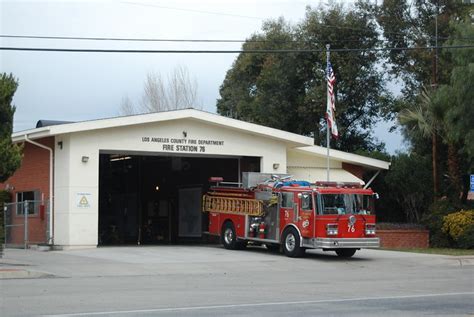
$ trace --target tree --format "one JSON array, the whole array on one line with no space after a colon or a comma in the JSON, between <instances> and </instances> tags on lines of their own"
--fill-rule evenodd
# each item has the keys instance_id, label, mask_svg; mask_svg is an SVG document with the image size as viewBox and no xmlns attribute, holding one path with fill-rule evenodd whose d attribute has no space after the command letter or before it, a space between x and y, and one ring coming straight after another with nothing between
<instances>
[{"instance_id":1,"label":"tree","mask_svg":"<svg viewBox=\"0 0 474 317\"><path fill-rule=\"evenodd\" d=\"M374 13L377 17L378 22L383 31L383 35L389 47L419 47L443 45L453 31L450 21L466 15L469 8L460 1L442 0L413 1L409 0L384 0L380 6L374 7ZM449 59L439 59L439 49L427 50L422 49L418 50L395 50L387 51L384 56L388 59L390 73L402 81L404 85L403 91L404 99L413 100L417 96L412 92L420 90L422 86L428 87L447 82L449 76L448 71L451 67Z\"/></svg>"},{"instance_id":2,"label":"tree","mask_svg":"<svg viewBox=\"0 0 474 317\"><path fill-rule=\"evenodd\" d=\"M457 111L452 102L454 94L449 93L445 86L450 82L451 72L455 62L451 53L436 48L431 50L422 49L418 50L395 50L387 51L384 56L390 64L386 67L390 73L401 81L403 85L403 95L393 104L398 106L391 110L399 115L406 137L412 145L412 151L416 151L418 155L426 156L431 155L433 178L433 189L435 199L441 195L447 195L458 198L461 185L460 166L464 164L458 153L463 146L459 139L454 138L451 131L454 124L447 121L450 113ZM428 45L441 46L453 42L452 37L457 33L455 21L461 21L469 13L469 7L458 1L428 0L429 1L385 0L381 6L375 7L374 11L388 46L395 47L424 47ZM465 40L469 36L457 34L461 41L455 44L466 44ZM426 138L431 138L431 148L426 147ZM458 50L463 53L469 50ZM441 150L446 150L446 154L442 153Z\"/></svg>"},{"instance_id":3,"label":"tree","mask_svg":"<svg viewBox=\"0 0 474 317\"><path fill-rule=\"evenodd\" d=\"M333 4L327 8L321 7L315 9L307 7L305 19L297 25L291 25L281 18L277 20L265 22L260 33L252 35L243 45L243 50L302 49L321 49L321 52L300 52L283 54L273 53L241 53L237 58L220 88L220 97L217 103L217 112L223 115L300 134L314 137L316 144L323 144L325 139L326 83L325 79L326 57L325 49L326 43L330 43L332 48L371 48L379 44L376 26L373 22L374 17L359 3L347 10L341 5ZM358 149L380 149L384 146L375 139L370 129L379 118L384 115L383 110L392 99L385 88L382 73L377 67L378 54L370 51L354 51L352 52L331 52L331 60L336 76L336 103L337 123L341 137L334 143L334 147L348 151L354 151Z\"/></svg>"},{"instance_id":4,"label":"tree","mask_svg":"<svg viewBox=\"0 0 474 317\"><path fill-rule=\"evenodd\" d=\"M126 97L123 97L120 105L119 112L120 115L131 115L136 114L136 111L134 106L131 100L128 96L124 96Z\"/></svg>"},{"instance_id":5,"label":"tree","mask_svg":"<svg viewBox=\"0 0 474 317\"><path fill-rule=\"evenodd\" d=\"M413 153L408 154L400 153L392 158L392 163L391 168L385 177L385 181L387 190L385 193L397 203L399 210L398 212L403 211L405 215L405 220L410 223L419 223L423 215L428 209L432 200L432 195L426 184L431 181L429 166L429 162L426 158Z\"/></svg>"},{"instance_id":6,"label":"tree","mask_svg":"<svg viewBox=\"0 0 474 317\"><path fill-rule=\"evenodd\" d=\"M447 177L444 194L449 196L452 200L465 200L467 195L467 171L474 166L474 143L472 139L474 135L474 129L471 124L474 120L474 112L472 108L472 102L474 95L471 85L474 79L474 49L470 49L454 50L442 53L451 60L450 80L448 84L441 85L438 89L428 92L425 88L420 95L421 102L402 110L400 114L400 122L405 125L409 132L419 133L423 137L431 137L432 143L433 178L435 185L438 180L436 171L438 162L437 145L437 138L441 139L447 149L446 162ZM471 24L455 22L452 25L453 33L445 44L452 45L462 45L462 39L474 36L474 31ZM436 197L438 186L434 185L434 192ZM409 133L409 137L413 139L414 135ZM466 181L463 185L463 176ZM461 170L465 171L462 176Z\"/></svg>"},{"instance_id":7,"label":"tree","mask_svg":"<svg viewBox=\"0 0 474 317\"><path fill-rule=\"evenodd\" d=\"M138 106L134 105L128 96L123 97L119 110L120 115L130 115L140 113L147 113L190 108L201 108L197 96L197 81L190 78L187 68L178 65L168 77L166 82L159 73L148 73L145 82L140 104Z\"/></svg>"},{"instance_id":8,"label":"tree","mask_svg":"<svg viewBox=\"0 0 474 317\"><path fill-rule=\"evenodd\" d=\"M468 185L468 172L474 170L474 111L472 104L474 97L474 91L471 86L474 81L474 48L450 51L444 54L449 54L453 65L449 73L449 82L439 87L435 94L435 102L445 107L445 139L448 146L448 172L453 190L458 194L461 190L463 193L463 201L467 198ZM468 38L474 38L474 29L470 22L457 22L452 24L454 32L446 44L451 45L459 45L464 43L463 39ZM461 177L465 180L463 184ZM462 169L465 173L460 173Z\"/></svg>"},{"instance_id":9,"label":"tree","mask_svg":"<svg viewBox=\"0 0 474 317\"><path fill-rule=\"evenodd\" d=\"M13 126L13 117L16 109L12 102L13 96L19 84L12 74L7 75L5 72L0 75L0 182L5 182L19 167L21 163L21 147L12 144L11 137Z\"/></svg>"},{"instance_id":10,"label":"tree","mask_svg":"<svg viewBox=\"0 0 474 317\"><path fill-rule=\"evenodd\" d=\"M438 170L437 166L438 162L437 150L438 138L440 135L444 135L445 131L444 126L444 116L445 109L438 103L434 103L432 99L433 91L429 91L425 88L423 88L418 100L416 101L416 105L402 110L399 114L399 122L407 127L407 137L411 134L418 133L423 138L431 139L432 157L432 168L433 190L434 197L436 198L438 194L439 183L438 182Z\"/></svg>"}]
</instances>

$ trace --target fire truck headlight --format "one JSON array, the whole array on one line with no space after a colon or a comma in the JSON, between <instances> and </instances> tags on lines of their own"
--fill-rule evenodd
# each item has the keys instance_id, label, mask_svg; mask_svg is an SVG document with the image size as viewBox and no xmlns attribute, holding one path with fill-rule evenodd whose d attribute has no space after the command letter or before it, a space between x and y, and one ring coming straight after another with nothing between
<instances>
[{"instance_id":1,"label":"fire truck headlight","mask_svg":"<svg viewBox=\"0 0 474 317\"><path fill-rule=\"evenodd\" d=\"M375 224L366 224L365 227L365 234L368 235L375 235L376 233L376 228Z\"/></svg>"},{"instance_id":2,"label":"fire truck headlight","mask_svg":"<svg viewBox=\"0 0 474 317\"><path fill-rule=\"evenodd\" d=\"M326 231L328 236L331 235L337 235L338 233L338 224L327 224L326 227Z\"/></svg>"}]
</instances>

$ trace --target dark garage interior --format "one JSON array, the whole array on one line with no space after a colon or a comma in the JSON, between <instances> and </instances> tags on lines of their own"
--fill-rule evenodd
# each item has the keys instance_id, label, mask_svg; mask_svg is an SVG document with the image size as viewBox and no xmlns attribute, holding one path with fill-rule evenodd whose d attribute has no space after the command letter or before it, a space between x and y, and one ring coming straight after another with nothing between
<instances>
[{"instance_id":1,"label":"dark garage interior","mask_svg":"<svg viewBox=\"0 0 474 317\"><path fill-rule=\"evenodd\" d=\"M239 182L238 172L260 172L260 158L256 157L227 158L219 157L145 156L141 155L115 154L100 154L99 177L99 245L173 244L183 242L198 242L203 240L202 232L207 230L207 215L201 212L201 204L202 196L209 188L208 179L212 176L221 176L228 182Z\"/></svg>"}]
</instances>

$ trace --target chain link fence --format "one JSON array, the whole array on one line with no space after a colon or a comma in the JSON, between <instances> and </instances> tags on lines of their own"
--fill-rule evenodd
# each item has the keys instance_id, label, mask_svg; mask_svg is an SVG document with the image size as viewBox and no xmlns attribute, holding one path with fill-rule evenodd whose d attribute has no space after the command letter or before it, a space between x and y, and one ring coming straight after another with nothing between
<instances>
[{"instance_id":1,"label":"chain link fence","mask_svg":"<svg viewBox=\"0 0 474 317\"><path fill-rule=\"evenodd\" d=\"M49 237L49 216L50 208L49 200L26 200L21 202L9 203L4 203L4 211L5 247L10 248L27 248L32 245L47 244Z\"/></svg>"}]
</instances>

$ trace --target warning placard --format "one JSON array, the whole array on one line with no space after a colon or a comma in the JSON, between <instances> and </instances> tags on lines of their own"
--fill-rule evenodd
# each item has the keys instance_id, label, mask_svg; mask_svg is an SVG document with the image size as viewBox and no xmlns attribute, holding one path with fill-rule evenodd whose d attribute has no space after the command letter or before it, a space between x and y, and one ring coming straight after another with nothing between
<instances>
[{"instance_id":1,"label":"warning placard","mask_svg":"<svg viewBox=\"0 0 474 317\"><path fill-rule=\"evenodd\" d=\"M76 206L79 208L90 208L91 206L92 194L90 193L76 193Z\"/></svg>"}]
</instances>

